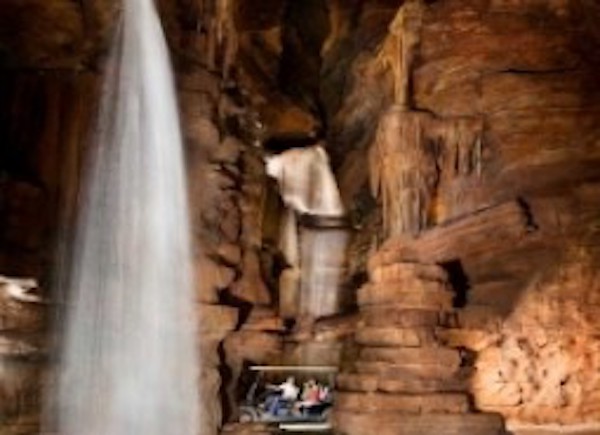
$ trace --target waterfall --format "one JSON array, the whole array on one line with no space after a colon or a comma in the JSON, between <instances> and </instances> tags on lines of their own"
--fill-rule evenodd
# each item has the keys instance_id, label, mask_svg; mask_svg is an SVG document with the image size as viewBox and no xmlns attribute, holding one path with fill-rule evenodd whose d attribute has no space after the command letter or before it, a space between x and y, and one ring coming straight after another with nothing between
<instances>
[{"instance_id":1,"label":"waterfall","mask_svg":"<svg viewBox=\"0 0 600 435\"><path fill-rule=\"evenodd\" d=\"M289 268L284 272L280 281L280 304L286 304L279 309L287 317L294 314L313 318L317 318L336 314L340 312L343 304L341 287L346 261L346 250L349 238L348 231L339 226L324 228L317 225L297 225L296 215L315 217L317 222L321 219L342 218L345 213L337 184L329 164L329 160L324 148L319 145L305 148L288 150L278 155L266 157L266 173L277 180L282 199L287 208L283 221L280 239L280 249L286 258Z\"/></svg>"},{"instance_id":2,"label":"waterfall","mask_svg":"<svg viewBox=\"0 0 600 435\"><path fill-rule=\"evenodd\" d=\"M198 356L193 288L191 284L191 250L181 137L173 78L165 38L152 0L125 0L122 20L108 64L95 143L82 200L69 283L64 335L57 385L48 401L49 432L65 435L196 435L199 427Z\"/></svg>"},{"instance_id":3,"label":"waterfall","mask_svg":"<svg viewBox=\"0 0 600 435\"><path fill-rule=\"evenodd\" d=\"M277 180L283 201L289 208L299 213L332 217L339 217L344 215L344 210L335 178L331 170L328 157L322 146L319 145L305 148L288 150L278 155L266 157L266 173Z\"/></svg>"}]
</instances>

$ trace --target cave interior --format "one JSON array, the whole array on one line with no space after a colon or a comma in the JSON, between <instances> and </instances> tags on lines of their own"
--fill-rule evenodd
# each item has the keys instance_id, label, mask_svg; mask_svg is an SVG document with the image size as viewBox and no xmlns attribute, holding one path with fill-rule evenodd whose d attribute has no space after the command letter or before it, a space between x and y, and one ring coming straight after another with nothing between
<instances>
[{"instance_id":1,"label":"cave interior","mask_svg":"<svg viewBox=\"0 0 600 435\"><path fill-rule=\"evenodd\" d=\"M173 63L183 138L192 235L194 283L201 352L201 435L273 433L271 426L240 424L240 403L251 380L250 366L332 366L338 371L332 417L334 434L356 435L415 435L600 433L600 11L594 0L156 0ZM0 361L0 435L39 434L45 388L51 384L61 307L69 297L62 291L80 206L87 159L109 51L122 9L118 0L4 0L0 6ZM31 300L11 295L3 277L34 278L40 284ZM308 194L313 205L294 203L294 186ZM267 161L283 167L274 177Z\"/></svg>"}]
</instances>

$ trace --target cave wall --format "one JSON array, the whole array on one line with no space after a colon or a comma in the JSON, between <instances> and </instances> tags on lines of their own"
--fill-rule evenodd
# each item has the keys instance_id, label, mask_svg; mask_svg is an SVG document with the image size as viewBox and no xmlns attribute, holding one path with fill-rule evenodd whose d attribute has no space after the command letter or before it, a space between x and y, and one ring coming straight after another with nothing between
<instances>
[{"instance_id":1,"label":"cave wall","mask_svg":"<svg viewBox=\"0 0 600 435\"><path fill-rule=\"evenodd\" d=\"M4 274L26 276L31 273L43 280L46 286L53 278L49 270L54 261L56 243L63 223L72 223L83 156L82 144L88 135L93 106L86 100L96 92L97 76L89 73L68 72L30 72L4 71L0 78L2 97L2 143L0 164L2 173L2 217L1 268Z\"/></svg>"},{"instance_id":2,"label":"cave wall","mask_svg":"<svg viewBox=\"0 0 600 435\"><path fill-rule=\"evenodd\" d=\"M565 424L598 423L598 322L593 318L600 290L597 271L598 257L599 134L598 129L598 56L598 5L584 1L470 1L450 0L419 4L417 16L401 21L395 12L386 15L386 29L374 47L356 42L366 12L359 16L356 27L337 46L353 47L352 60L331 50L325 62L334 65L343 57L352 78L336 76L334 69L324 70L324 83L332 84L342 97L323 95L330 110L330 143L337 162L342 191L368 234L358 235L353 252L365 260L387 239L382 249L396 261L432 261L447 265L456 278L458 327L444 337L452 345L478 352L471 387L478 409L501 412L512 426L531 424ZM485 214L486 225L477 215L509 201L517 201L523 227L503 212ZM374 182L378 206L370 202L368 181ZM402 238L402 219L417 222ZM355 260L355 273L360 277L365 262ZM413 192L420 192L421 202L410 203ZM384 158L397 162L385 169ZM386 149L378 148L385 134ZM369 170L362 162L371 156Z\"/></svg>"},{"instance_id":3,"label":"cave wall","mask_svg":"<svg viewBox=\"0 0 600 435\"><path fill-rule=\"evenodd\" d=\"M96 94L98 79L95 73L75 71L53 71L3 70L0 74L0 133L3 139L0 149L0 275L17 277L34 277L39 281L41 295L46 299L61 300L60 294L51 291L64 277L60 266L67 255L67 248L76 213L82 162L94 106L89 100ZM20 426L35 430L41 405L41 386L48 359L48 324L52 314L46 305L25 304L9 297L2 288L0 299L0 432L18 418Z\"/></svg>"},{"instance_id":4,"label":"cave wall","mask_svg":"<svg viewBox=\"0 0 600 435\"><path fill-rule=\"evenodd\" d=\"M355 230L349 261L350 297L367 280L369 260L434 263L446 268L455 291L455 322L436 338L448 345L477 352L470 387L477 409L501 412L511 424L598 423L600 408L598 320L594 314L600 301L599 264L598 112L599 8L592 0L446 0L415 2L418 14L399 20L403 0L252 1L160 0L159 4L175 65L185 138L196 252L194 257L203 352L205 434L216 432L223 420L234 418L239 378L248 363L275 363L282 359L284 323L276 314L277 294L273 268L276 256L270 236L278 221L269 205L273 194L265 176L258 144L265 139L324 136ZM105 57L119 5L111 1L10 1L0 10L0 86L0 274L37 276L48 291L57 275L56 254L66 247L76 212L78 189ZM30 365L19 368L24 375L2 377L2 403L25 403L0 409L0 426L14 416L22 417L39 405L39 365L30 377ZM37 354L48 350L39 336L47 329L43 313L2 300L8 314L0 325L2 337L26 336ZM290 341L323 341L326 355L362 325L355 314ZM404 191L421 194L423 201L408 208L398 203ZM381 150L403 171L381 169ZM398 226L411 229L408 235L390 237ZM405 218L412 223L407 228L398 223Z\"/></svg>"},{"instance_id":5,"label":"cave wall","mask_svg":"<svg viewBox=\"0 0 600 435\"><path fill-rule=\"evenodd\" d=\"M229 418L237 398L237 380L246 360L262 363L278 359L281 343L277 333L282 327L270 307L273 296L263 277L263 265L271 255L262 249L262 209L267 189L261 153L254 147L257 131L254 115L247 110L245 98L229 77L232 52L231 11L216 2L164 2L159 3L175 66L185 146L195 251L194 257L201 342L202 433L215 434L225 418ZM63 298L60 283L64 274L86 168L86 148L93 132L104 63L119 10L118 2L58 2L51 5L30 0L3 5L0 22L11 24L0 37L0 131L3 137L0 154L0 275L35 277L41 281L43 293L55 304ZM47 319L56 317L54 306L28 306L0 294L0 433L37 433L42 395L41 385L52 381L52 377L44 377L57 342L49 334L51 323Z\"/></svg>"}]
</instances>

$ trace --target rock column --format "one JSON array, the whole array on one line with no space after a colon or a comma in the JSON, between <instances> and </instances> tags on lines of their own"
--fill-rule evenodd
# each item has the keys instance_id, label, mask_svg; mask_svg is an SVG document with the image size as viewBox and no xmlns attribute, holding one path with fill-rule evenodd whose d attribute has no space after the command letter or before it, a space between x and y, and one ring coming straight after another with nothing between
<instances>
[{"instance_id":1,"label":"rock column","mask_svg":"<svg viewBox=\"0 0 600 435\"><path fill-rule=\"evenodd\" d=\"M445 270L437 265L413 263L376 264L376 260L370 269L370 281L359 290L358 297L361 320L355 339L360 348L359 355L352 368L338 376L338 393L335 405L335 424L339 433L349 435L369 435L376 432L380 435L401 435L454 434L487 435L504 433L502 420L498 415L477 413L472 409L466 381L470 372L460 351L444 346L437 338L438 333L452 324L452 293Z\"/></svg>"}]
</instances>

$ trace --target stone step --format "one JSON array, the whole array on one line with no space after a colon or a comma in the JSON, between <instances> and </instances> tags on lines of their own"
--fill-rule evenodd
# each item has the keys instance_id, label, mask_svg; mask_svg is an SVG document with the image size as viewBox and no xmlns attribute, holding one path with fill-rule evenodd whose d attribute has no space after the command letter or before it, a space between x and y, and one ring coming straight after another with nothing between
<instances>
[{"instance_id":1,"label":"stone step","mask_svg":"<svg viewBox=\"0 0 600 435\"><path fill-rule=\"evenodd\" d=\"M382 377L371 374L345 374L339 374L336 381L337 389L341 391L368 392L372 392L379 391L389 393L424 393L447 392L462 392L468 390L468 382L466 378L446 379L432 379L420 378L412 376L392 376Z\"/></svg>"},{"instance_id":2,"label":"stone step","mask_svg":"<svg viewBox=\"0 0 600 435\"><path fill-rule=\"evenodd\" d=\"M360 361L365 362L382 362L403 364L440 365L452 367L458 367L462 359L459 350L440 347L399 348L373 347L363 347L360 351Z\"/></svg>"},{"instance_id":3,"label":"stone step","mask_svg":"<svg viewBox=\"0 0 600 435\"><path fill-rule=\"evenodd\" d=\"M336 395L336 400L335 404L336 410L366 413L392 412L412 414L427 413L465 413L469 411L469 400L467 395L462 393L405 394L371 393L347 392L341 392Z\"/></svg>"},{"instance_id":4,"label":"stone step","mask_svg":"<svg viewBox=\"0 0 600 435\"><path fill-rule=\"evenodd\" d=\"M384 378L392 376L403 376L409 379L415 378L434 379L449 379L460 376L462 369L456 366L451 366L440 364L397 363L377 362L367 362L359 361L355 363L355 371L360 374L373 374Z\"/></svg>"},{"instance_id":5,"label":"stone step","mask_svg":"<svg viewBox=\"0 0 600 435\"><path fill-rule=\"evenodd\" d=\"M355 337L356 342L361 345L388 347L418 347L426 345L431 345L436 342L435 328L431 327L407 328L383 327L379 328L373 327L368 327L360 329L356 332Z\"/></svg>"},{"instance_id":6,"label":"stone step","mask_svg":"<svg viewBox=\"0 0 600 435\"><path fill-rule=\"evenodd\" d=\"M409 309L439 310L442 311L451 309L454 296L452 292L446 290L444 286L438 283L421 283L422 285L418 288L404 288L400 286L391 284L369 284L365 285L358 290L357 299L359 306L393 304L398 307Z\"/></svg>"},{"instance_id":7,"label":"stone step","mask_svg":"<svg viewBox=\"0 0 600 435\"><path fill-rule=\"evenodd\" d=\"M220 434L237 435L269 435L278 433L277 429L271 425L264 423L227 423L221 430Z\"/></svg>"},{"instance_id":8,"label":"stone step","mask_svg":"<svg viewBox=\"0 0 600 435\"><path fill-rule=\"evenodd\" d=\"M417 327L438 326L442 324L445 316L436 309L431 310L415 309L408 309L392 304L387 304L383 305L376 305L366 306L361 308L361 318L365 325L375 327L405 327L403 328Z\"/></svg>"},{"instance_id":9,"label":"stone step","mask_svg":"<svg viewBox=\"0 0 600 435\"><path fill-rule=\"evenodd\" d=\"M480 435L506 435L502 418L498 414L484 413L462 414L427 414L415 415L384 412L366 413L336 410L334 414L334 427L337 433L348 435Z\"/></svg>"}]
</instances>

